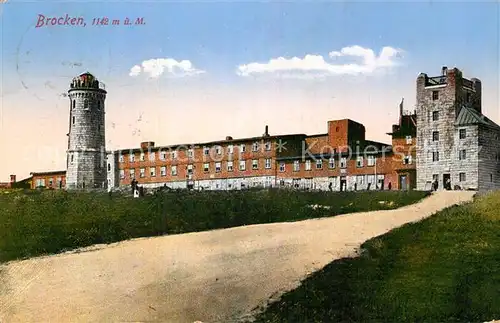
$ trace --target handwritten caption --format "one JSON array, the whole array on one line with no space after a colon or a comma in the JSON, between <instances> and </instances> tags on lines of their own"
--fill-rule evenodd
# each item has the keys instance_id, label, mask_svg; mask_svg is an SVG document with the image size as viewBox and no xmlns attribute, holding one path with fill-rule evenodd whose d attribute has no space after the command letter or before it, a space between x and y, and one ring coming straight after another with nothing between
<instances>
[{"instance_id":1,"label":"handwritten caption","mask_svg":"<svg viewBox=\"0 0 500 323\"><path fill-rule=\"evenodd\" d=\"M52 26L74 26L87 27L87 21L82 17L73 17L67 14L63 16L55 17L48 17L42 14L38 14L37 21L35 28L38 28ZM92 19L89 23L92 26L116 26L123 25L127 26L138 25L145 25L145 21L143 17L132 19L134 18L115 19L111 19L107 17L97 17Z\"/></svg>"}]
</instances>

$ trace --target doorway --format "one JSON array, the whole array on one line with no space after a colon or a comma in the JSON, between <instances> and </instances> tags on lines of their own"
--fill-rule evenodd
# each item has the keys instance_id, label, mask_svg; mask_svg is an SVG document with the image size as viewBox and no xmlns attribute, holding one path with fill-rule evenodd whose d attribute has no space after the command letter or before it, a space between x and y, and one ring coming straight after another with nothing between
<instances>
[{"instance_id":1,"label":"doorway","mask_svg":"<svg viewBox=\"0 0 500 323\"><path fill-rule=\"evenodd\" d=\"M407 180L407 175L400 175L399 178L399 189L402 190L406 190L408 189Z\"/></svg>"},{"instance_id":2,"label":"doorway","mask_svg":"<svg viewBox=\"0 0 500 323\"><path fill-rule=\"evenodd\" d=\"M341 177L340 180L340 191L346 191L347 184L346 177Z\"/></svg>"},{"instance_id":3,"label":"doorway","mask_svg":"<svg viewBox=\"0 0 500 323\"><path fill-rule=\"evenodd\" d=\"M451 190L451 186L450 175L449 173L447 174L443 174L443 185L444 189L449 190Z\"/></svg>"}]
</instances>

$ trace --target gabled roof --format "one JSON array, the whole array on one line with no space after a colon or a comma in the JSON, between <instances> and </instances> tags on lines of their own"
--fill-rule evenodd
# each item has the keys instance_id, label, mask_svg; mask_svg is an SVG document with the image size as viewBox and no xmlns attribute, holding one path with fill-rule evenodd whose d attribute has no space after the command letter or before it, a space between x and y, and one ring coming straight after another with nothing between
<instances>
[{"instance_id":1,"label":"gabled roof","mask_svg":"<svg viewBox=\"0 0 500 323\"><path fill-rule=\"evenodd\" d=\"M467 105L462 105L461 109L456 119L455 124L456 126L477 125L483 125L500 130L500 126L476 110L471 107Z\"/></svg>"}]
</instances>

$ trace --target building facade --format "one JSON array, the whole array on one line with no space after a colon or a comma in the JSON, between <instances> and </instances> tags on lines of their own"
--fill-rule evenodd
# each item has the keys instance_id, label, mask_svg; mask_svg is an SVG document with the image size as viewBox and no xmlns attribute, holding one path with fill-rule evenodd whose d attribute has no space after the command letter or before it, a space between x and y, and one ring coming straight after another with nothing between
<instances>
[{"instance_id":1,"label":"building facade","mask_svg":"<svg viewBox=\"0 0 500 323\"><path fill-rule=\"evenodd\" d=\"M449 69L443 67L440 76L431 77L423 73L418 76L417 81L417 179L417 190L430 189L432 182L437 181L439 189L449 182L452 188L483 190L500 189L500 160L499 156L500 140L500 127L482 114L481 81L475 78L469 79L464 78L461 71L457 68Z\"/></svg>"},{"instance_id":2,"label":"building facade","mask_svg":"<svg viewBox=\"0 0 500 323\"><path fill-rule=\"evenodd\" d=\"M328 121L327 133L314 135L299 134L269 135L267 125L264 134L259 137L235 139L228 137L220 141L157 147L153 142L145 142L138 148L108 153L108 182L112 187L127 186L135 179L139 185L149 188L165 186L172 188L185 188L215 190L229 190L256 187L283 187L339 191L343 190L410 189L415 188L415 171L414 154L416 126L414 114L404 114L401 106L399 123L393 126L392 138L393 145L367 140L365 136L365 126L350 119Z\"/></svg>"},{"instance_id":3,"label":"building facade","mask_svg":"<svg viewBox=\"0 0 500 323\"><path fill-rule=\"evenodd\" d=\"M66 186L66 171L62 170L62 171L37 172L30 173L31 177L31 188L34 189L40 188L57 189L64 189Z\"/></svg>"},{"instance_id":4,"label":"building facade","mask_svg":"<svg viewBox=\"0 0 500 323\"><path fill-rule=\"evenodd\" d=\"M66 188L71 189L98 188L106 187L107 179L106 165L105 132L105 106L106 92L103 85L94 76L89 73L85 73L76 77L72 80L68 94L70 101L69 125L67 159Z\"/></svg>"}]
</instances>

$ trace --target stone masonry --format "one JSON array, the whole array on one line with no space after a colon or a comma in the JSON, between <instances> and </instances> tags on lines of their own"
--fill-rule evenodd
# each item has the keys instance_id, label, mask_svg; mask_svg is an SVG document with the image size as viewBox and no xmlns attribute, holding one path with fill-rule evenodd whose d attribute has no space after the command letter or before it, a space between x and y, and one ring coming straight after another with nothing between
<instances>
[{"instance_id":1,"label":"stone masonry","mask_svg":"<svg viewBox=\"0 0 500 323\"><path fill-rule=\"evenodd\" d=\"M457 185L464 189L475 189L486 190L500 188L500 167L498 153L500 127L481 114L481 82L475 78L468 80L462 77L461 71L456 68L449 70L443 66L441 76L430 77L423 73L417 77L417 190L430 189L430 184L434 179L438 180L439 188L443 188L446 178L450 178L453 189Z\"/></svg>"},{"instance_id":2,"label":"stone masonry","mask_svg":"<svg viewBox=\"0 0 500 323\"><path fill-rule=\"evenodd\" d=\"M106 92L102 87L102 85L95 77L88 73L85 73L73 79L70 90L68 91L70 102L70 114L68 140L66 186L67 189L86 189L106 187L106 161L105 138L105 104Z\"/></svg>"}]
</instances>

